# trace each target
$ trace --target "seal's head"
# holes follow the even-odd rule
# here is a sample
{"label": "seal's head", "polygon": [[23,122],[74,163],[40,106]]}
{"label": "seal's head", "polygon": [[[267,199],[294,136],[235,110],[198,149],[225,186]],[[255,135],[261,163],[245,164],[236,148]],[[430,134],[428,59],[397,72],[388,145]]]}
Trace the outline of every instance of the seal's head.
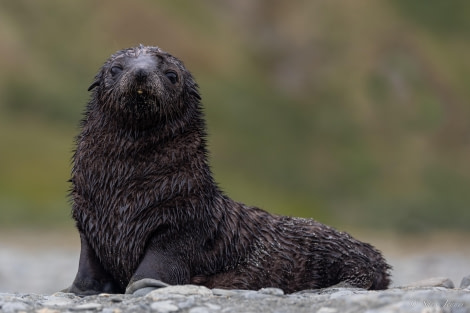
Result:
{"label": "seal's head", "polygon": [[110,57],[105,63],[95,78],[88,90],[94,92],[95,103],[99,106],[99,110],[105,114],[109,114],[128,124],[148,125],[150,122],[155,124],[180,118],[184,114],[198,109],[200,97],[197,89],[197,85],[189,72],[185,68],[181,61],[157,47],[151,47],[140,45],[140,46],[119,51]]}

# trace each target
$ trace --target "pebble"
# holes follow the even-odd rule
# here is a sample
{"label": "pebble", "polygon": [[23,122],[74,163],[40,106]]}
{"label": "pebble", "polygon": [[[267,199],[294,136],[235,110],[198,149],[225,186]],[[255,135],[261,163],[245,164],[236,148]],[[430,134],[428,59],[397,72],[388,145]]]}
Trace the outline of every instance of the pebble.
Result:
{"label": "pebble", "polygon": [[415,282],[404,286],[405,287],[409,288],[426,287],[439,287],[450,288],[450,289],[454,288],[454,283],[449,278],[441,277],[433,277],[435,278],[431,278]]}
{"label": "pebble", "polygon": [[45,308],[41,308],[43,309],[36,310],[36,313],[60,313],[60,311],[56,309]]}
{"label": "pebble", "polygon": [[150,312],[161,313],[184,312],[192,313],[255,312],[264,312],[271,313],[292,312],[349,313],[358,312],[377,313],[382,312],[389,313],[412,313],[435,312],[470,313],[470,275],[463,278],[460,288],[454,288],[451,280],[446,278],[433,278],[407,285],[379,291],[368,291],[363,289],[353,288],[334,287],[316,290],[307,290],[291,294],[285,294],[282,290],[275,288],[264,288],[257,291],[251,290],[239,290],[211,289],[200,286],[188,285],[159,288],[143,296],[134,295],[114,295],[104,294],[95,296],[79,297],[65,293],[58,293],[50,295],[0,293],[0,312],[5,313],[33,312],[38,313],[115,313],[132,312],[141,313]]}
{"label": "pebble", "polygon": [[259,293],[269,295],[280,296],[284,295],[284,291],[282,289],[276,288],[263,288],[259,290]]}
{"label": "pebble", "polygon": [[1,307],[0,308],[2,312],[6,313],[10,313],[26,311],[30,308],[29,306],[22,302],[6,302],[8,303],[3,303]]}
{"label": "pebble", "polygon": [[465,288],[470,288],[470,275],[466,275],[468,276],[463,277],[462,282],[461,280],[460,288],[464,289]]}
{"label": "pebble", "polygon": [[48,297],[46,301],[44,302],[43,303],[44,306],[52,307],[57,306],[64,306],[69,305],[74,302],[72,301],[74,300],[60,296],[55,295]]}
{"label": "pebble", "polygon": [[168,294],[185,296],[192,295],[203,295],[207,296],[213,294],[211,290],[206,287],[202,286],[190,285],[178,285],[174,286],[170,286],[154,290],[146,295],[147,298],[156,299],[156,300],[160,299],[161,295],[166,295]]}
{"label": "pebble", "polygon": [[173,301],[166,300],[168,301],[163,301],[153,302],[150,306],[151,309],[158,312],[162,313],[173,312],[179,310],[179,307],[174,304]]}
{"label": "pebble", "polygon": [[94,310],[98,310],[102,308],[102,305],[98,303],[90,302],[91,303],[87,303],[76,306],[69,308],[72,311],[85,311]]}
{"label": "pebble", "polygon": [[218,296],[223,296],[228,297],[238,295],[237,290],[233,290],[223,289],[214,288],[213,290],[212,288],[213,295]]}

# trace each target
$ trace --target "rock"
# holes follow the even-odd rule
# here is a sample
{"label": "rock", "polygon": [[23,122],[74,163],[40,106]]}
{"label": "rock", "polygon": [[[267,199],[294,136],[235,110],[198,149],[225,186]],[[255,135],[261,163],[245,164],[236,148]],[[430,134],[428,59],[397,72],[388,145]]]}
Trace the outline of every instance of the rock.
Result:
{"label": "rock", "polygon": [[435,278],[431,278],[411,283],[407,285],[403,286],[400,287],[405,288],[413,288],[432,287],[442,287],[450,289],[454,288],[454,283],[449,278],[443,277],[433,277]]}
{"label": "rock", "polygon": [[158,312],[163,313],[173,312],[179,310],[178,306],[175,305],[173,301],[167,300],[168,301],[163,301],[153,302],[150,306],[151,309]]}
{"label": "rock", "polygon": [[103,313],[123,313],[121,312],[123,311],[118,308],[104,308],[102,312]]}
{"label": "rock", "polygon": [[470,275],[468,275],[464,277],[463,278],[460,284],[460,288],[464,289],[465,288],[469,288],[470,286]]}
{"label": "rock", "polygon": [[333,299],[341,297],[349,296],[355,294],[353,290],[347,289],[340,289],[330,295],[330,299]]}
{"label": "rock", "polygon": [[[112,313],[134,312],[139,313],[151,312],[160,313],[184,312],[189,313],[217,313],[221,312],[240,313],[252,312],[275,313],[287,312],[304,313],[316,312],[325,313],[354,313],[358,312],[377,313],[406,313],[441,312],[470,313],[470,293],[468,289],[451,289],[442,287],[443,281],[447,286],[446,279],[442,280],[438,287],[431,287],[428,279],[424,287],[398,287],[385,290],[375,291],[353,288],[328,288],[285,295],[275,288],[261,289],[257,291],[249,290],[230,290],[216,289],[212,290],[199,286],[172,286],[158,289],[145,296],[114,294],[116,295],[102,294],[97,296],[77,297],[66,294],[56,294],[51,296],[30,294],[0,294],[0,313],[17,313],[22,312],[35,313]],[[430,281],[436,282],[436,278]]]}
{"label": "rock", "polygon": [[22,302],[9,302],[2,304],[1,308],[0,306],[1,312],[8,313],[13,313],[25,311],[29,310],[31,307],[28,305]]}
{"label": "rock", "polygon": [[337,313],[338,311],[337,309],[328,307],[324,307],[320,308],[317,312],[318,313]]}
{"label": "rock", "polygon": [[222,296],[229,297],[237,295],[237,290],[233,290],[223,289],[213,288],[212,291],[213,295],[218,296]]}
{"label": "rock", "polygon": [[200,306],[192,308],[189,310],[189,313],[208,313],[213,311],[210,311],[207,307],[203,306]]}
{"label": "rock", "polygon": [[98,303],[89,302],[91,303],[86,303],[82,304],[69,308],[69,310],[74,311],[83,311],[96,310],[100,310],[102,307],[102,305]]}
{"label": "rock", "polygon": [[208,296],[213,294],[211,290],[206,287],[202,286],[190,285],[178,285],[176,286],[170,286],[154,290],[145,296],[147,298],[158,300],[160,299],[161,295],[179,295],[186,296],[191,295]]}
{"label": "rock", "polygon": [[284,295],[284,291],[282,289],[276,288],[263,288],[258,291],[258,292],[262,294],[278,296],[280,296]]}
{"label": "rock", "polygon": [[51,307],[58,306],[64,306],[69,305],[74,302],[73,301],[73,300],[62,296],[58,296],[54,295],[53,296],[47,297],[45,301],[41,303],[45,306],[49,306]]}
{"label": "rock", "polygon": [[36,310],[36,313],[60,313],[60,311],[56,309],[45,308],[41,308],[43,309]]}

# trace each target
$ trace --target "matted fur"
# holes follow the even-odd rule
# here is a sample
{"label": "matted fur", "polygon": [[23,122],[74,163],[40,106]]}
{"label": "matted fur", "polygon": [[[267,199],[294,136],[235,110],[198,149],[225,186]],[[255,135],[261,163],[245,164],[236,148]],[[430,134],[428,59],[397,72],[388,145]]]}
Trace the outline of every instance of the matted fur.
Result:
{"label": "matted fur", "polygon": [[349,235],[310,219],[295,218],[273,215],[262,210],[233,201],[221,192],[214,181],[209,167],[206,148],[205,127],[197,84],[182,62],[157,47],[138,46],[117,52],[104,64],[90,87],[92,94],[85,113],[73,160],[72,185],[73,216],[82,239],[82,252],[78,274],[70,291],[78,293],[123,292],[130,282],[150,276],[170,284],[200,284],[212,288],[258,289],[264,287],[278,287],[289,293],[304,289],[320,288],[342,283],[369,289],[385,289],[389,283],[389,267],[379,252],[370,245],[356,240]]}

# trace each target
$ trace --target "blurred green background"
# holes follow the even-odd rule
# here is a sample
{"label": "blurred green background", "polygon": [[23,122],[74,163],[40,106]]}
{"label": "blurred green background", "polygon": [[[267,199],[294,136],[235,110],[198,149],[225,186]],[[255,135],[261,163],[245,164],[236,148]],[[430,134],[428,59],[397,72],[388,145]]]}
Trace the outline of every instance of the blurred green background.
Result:
{"label": "blurred green background", "polygon": [[439,230],[469,230],[470,213],[470,1],[349,0],[259,1],[206,0],[202,1],[144,1],[0,0],[0,228],[36,227],[72,227],[68,197],[70,162],[81,114],[89,96],[86,90],[102,63],[117,50],[139,44],[156,45],[182,59],[199,82],[207,119],[212,167],[219,185],[234,199],[276,213],[314,218],[344,229],[355,228],[423,232]]}

